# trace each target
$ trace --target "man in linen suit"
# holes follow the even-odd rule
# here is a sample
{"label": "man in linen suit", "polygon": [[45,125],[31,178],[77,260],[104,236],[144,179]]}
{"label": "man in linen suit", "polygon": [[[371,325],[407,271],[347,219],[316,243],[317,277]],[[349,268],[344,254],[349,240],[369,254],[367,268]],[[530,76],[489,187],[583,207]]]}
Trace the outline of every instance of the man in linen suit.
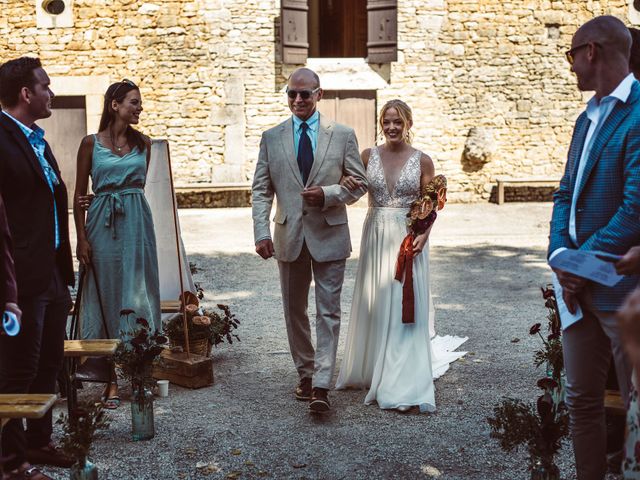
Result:
{"label": "man in linen suit", "polygon": [[[563,249],[595,250],[623,254],[631,247],[640,243],[640,86],[628,69],[631,36],[623,23],[614,17],[602,16],[587,22],[575,33],[567,57],[577,78],[579,89],[583,91],[595,90],[595,95],[577,120],[569,150],[566,170],[554,199],[549,251],[550,257]],[[567,404],[569,408],[577,473],[580,480],[601,480],[606,474],[606,444],[604,406],[604,392],[609,362],[613,353],[621,394],[627,400],[631,375],[630,366],[622,348],[615,312],[638,282],[638,276],[629,276],[610,288],[556,269],[563,292],[563,299],[573,313],[580,306],[584,318],[562,332],[567,384]]]}
{"label": "man in linen suit", "polygon": [[[346,259],[350,255],[351,245],[345,204],[353,203],[366,192],[366,175],[359,154],[355,135],[352,129],[329,121],[316,110],[316,104],[322,97],[319,78],[313,71],[301,67],[290,76],[287,88],[288,104],[293,116],[277,126],[263,133],[252,189],[254,234],[257,253],[265,259],[275,256],[279,266],[285,320],[291,353],[300,378],[295,394],[298,400],[311,400],[308,408],[316,413],[330,410],[328,392],[334,370],[341,315],[340,299]],[[307,314],[308,298],[312,275],[315,281],[317,345],[315,351],[311,340],[309,319]],[[363,184],[359,190],[352,192],[339,184],[342,176],[355,176]],[[271,235],[269,221],[274,195],[277,199],[273,242]]]}
{"label": "man in linen suit", "polygon": [[[22,57],[0,65],[0,152],[0,193],[3,198],[12,239],[19,307],[22,311],[22,331],[15,337],[0,336],[0,393],[54,393],[57,376],[62,365],[66,322],[71,303],[68,286],[73,284],[74,276],[68,231],[67,193],[57,163],[41,129],[34,122],[51,115],[51,99],[50,80],[37,58]],[[39,480],[49,478],[32,467],[31,463],[56,465],[69,467],[74,462],[51,444],[52,418],[50,410],[42,419],[28,420],[26,432],[20,419],[7,422],[2,432],[2,455],[14,457],[4,465],[7,471],[12,471],[10,478],[28,478]]]}

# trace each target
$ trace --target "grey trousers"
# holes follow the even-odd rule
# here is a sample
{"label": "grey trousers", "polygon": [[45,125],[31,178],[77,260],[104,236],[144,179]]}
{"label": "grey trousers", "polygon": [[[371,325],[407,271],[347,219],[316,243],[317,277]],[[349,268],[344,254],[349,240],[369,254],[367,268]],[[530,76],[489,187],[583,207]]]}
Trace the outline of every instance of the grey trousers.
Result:
{"label": "grey trousers", "polygon": [[563,332],[564,359],[567,381],[567,396],[566,400],[570,415],[571,434],[573,443],[578,480],[602,480],[606,473],[606,431],[604,401],[604,392],[610,361],[613,354],[620,392],[628,407],[632,368],[623,350],[615,313],[596,310],[593,306],[588,295],[580,296],[580,305],[583,311],[584,318]]}
{"label": "grey trousers", "polygon": [[[346,261],[344,259],[330,262],[317,262],[311,256],[305,244],[299,257],[293,262],[278,262],[279,267],[285,320],[291,354],[300,378],[313,378],[313,387],[329,389],[330,388],[335,365],[341,318],[341,295]],[[316,335],[317,345],[315,351],[312,343],[309,318],[307,313],[308,299],[312,276],[315,282],[316,310]]]}

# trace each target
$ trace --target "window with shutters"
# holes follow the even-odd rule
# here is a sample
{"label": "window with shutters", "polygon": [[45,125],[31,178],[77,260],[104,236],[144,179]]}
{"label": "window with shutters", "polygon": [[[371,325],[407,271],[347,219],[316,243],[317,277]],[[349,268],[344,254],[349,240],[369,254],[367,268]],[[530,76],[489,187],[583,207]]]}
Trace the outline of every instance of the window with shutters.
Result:
{"label": "window with shutters", "polygon": [[367,0],[309,0],[308,30],[309,34],[309,56],[323,58],[357,57],[364,59],[367,55]]}
{"label": "window with shutters", "polygon": [[366,58],[369,63],[389,63],[397,60],[397,0],[281,0],[281,40],[282,62],[290,64],[304,64],[309,56],[316,58],[343,58],[347,57]]}

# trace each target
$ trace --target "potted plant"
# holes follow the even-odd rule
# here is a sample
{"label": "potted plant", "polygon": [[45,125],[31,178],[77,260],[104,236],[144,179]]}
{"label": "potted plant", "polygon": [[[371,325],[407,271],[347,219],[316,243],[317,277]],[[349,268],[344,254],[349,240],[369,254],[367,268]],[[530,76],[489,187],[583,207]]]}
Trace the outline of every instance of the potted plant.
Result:
{"label": "potted plant", "polygon": [[96,403],[89,401],[80,403],[69,417],[62,412],[56,423],[62,426],[63,434],[61,445],[66,454],[75,459],[76,463],[70,468],[70,480],[98,480],[98,469],[88,458],[94,436],[97,430],[108,428],[109,422],[104,413],[102,403]]}
{"label": "potted plant", "polygon": [[549,378],[553,378],[559,385],[557,401],[564,400],[565,384],[564,364],[561,334],[561,326],[556,297],[554,289],[552,285],[547,285],[547,288],[541,288],[543,298],[548,311],[547,316],[547,333],[546,338],[541,334],[542,324],[538,322],[532,326],[530,330],[530,334],[539,336],[543,344],[543,348],[536,351],[534,355],[534,361],[536,368],[545,365],[546,369],[546,374]]}
{"label": "potted plant", "polygon": [[[132,433],[134,441],[152,439],[154,435],[153,396],[151,389],[154,385],[154,380],[152,376],[153,363],[163,350],[168,339],[158,331],[152,332],[148,322],[143,318],[136,318],[135,327],[131,332],[121,332],[123,340],[116,351],[114,359],[119,366],[122,377],[130,381],[132,388],[132,400],[131,404],[132,416]],[[123,310],[120,314],[128,316],[136,312],[130,310]]]}
{"label": "potted plant", "polygon": [[[190,352],[207,357],[211,355],[211,347],[224,342],[233,343],[233,339],[240,340],[237,334],[232,331],[237,329],[240,323],[227,305],[220,304],[216,306],[221,310],[222,314],[199,307],[195,297],[191,297],[188,304],[183,308],[186,312],[189,347]],[[179,349],[183,347],[185,342],[183,313],[177,313],[169,318],[165,323],[164,330],[173,349]]]}
{"label": "potted plant", "polygon": [[561,338],[561,327],[554,290],[551,285],[541,290],[548,310],[547,318],[549,332],[545,339],[541,332],[541,323],[534,324],[530,329],[530,335],[539,335],[543,343],[543,348],[534,353],[534,362],[537,367],[546,364],[546,377],[539,379],[536,385],[544,391],[538,398],[535,404],[527,404],[518,399],[506,398],[494,408],[494,416],[487,419],[491,429],[491,437],[499,440],[501,447],[507,452],[516,451],[525,444],[529,454],[529,468],[532,480],[559,480],[560,476],[559,470],[554,461],[555,457],[569,433],[569,415],[564,400],[564,389],[563,356]]}
{"label": "potted plant", "polygon": [[529,461],[528,468],[531,472],[531,480],[560,480],[559,470],[554,461],[555,457],[569,433],[569,421],[568,412],[564,402],[556,403],[554,399],[554,391],[558,386],[554,379],[544,378],[538,381],[538,386],[544,390],[543,394],[539,396],[535,405],[525,403],[518,399],[509,398],[505,399],[498,405],[494,407],[494,417],[487,418],[491,429],[491,437],[499,440],[501,448],[507,452],[516,451],[525,444],[529,454]]}

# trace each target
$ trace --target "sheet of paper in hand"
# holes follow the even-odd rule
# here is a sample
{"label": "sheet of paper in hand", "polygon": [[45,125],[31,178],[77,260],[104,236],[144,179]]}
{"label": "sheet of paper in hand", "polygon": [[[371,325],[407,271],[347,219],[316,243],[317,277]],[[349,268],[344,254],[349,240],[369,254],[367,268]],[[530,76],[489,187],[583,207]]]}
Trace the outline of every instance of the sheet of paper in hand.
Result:
{"label": "sheet of paper in hand", "polygon": [[[624,276],[617,274],[613,262],[613,257],[605,252],[576,250],[572,249],[566,249],[557,254],[549,261],[549,265],[554,268],[568,272],[593,281],[609,287],[616,285]],[[602,259],[607,257],[607,260]]]}
{"label": "sheet of paper in hand", "polygon": [[571,313],[568,309],[563,297],[563,291],[556,274],[552,271],[552,282],[554,287],[555,293],[562,329],[565,330],[569,327],[583,318],[583,314],[580,305],[576,302],[576,309],[575,313]]}

